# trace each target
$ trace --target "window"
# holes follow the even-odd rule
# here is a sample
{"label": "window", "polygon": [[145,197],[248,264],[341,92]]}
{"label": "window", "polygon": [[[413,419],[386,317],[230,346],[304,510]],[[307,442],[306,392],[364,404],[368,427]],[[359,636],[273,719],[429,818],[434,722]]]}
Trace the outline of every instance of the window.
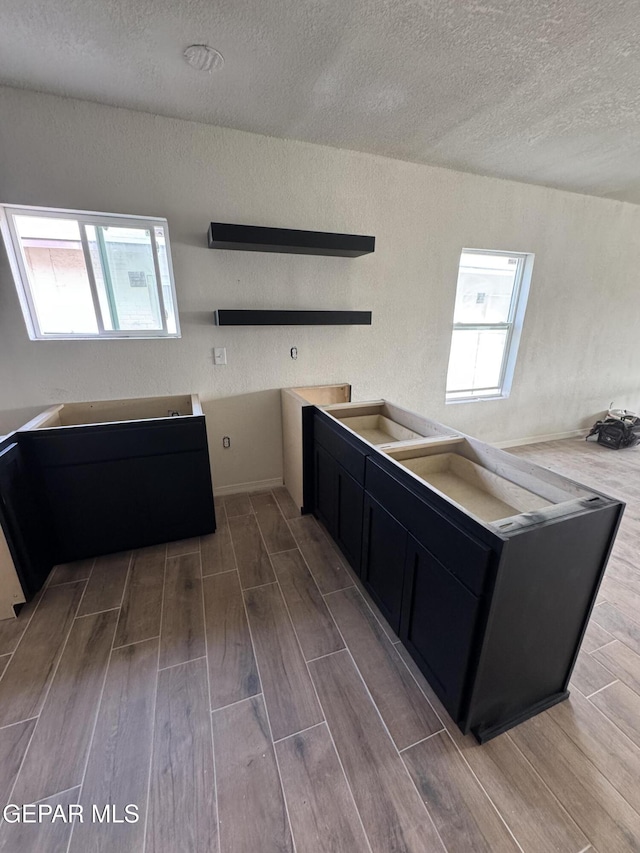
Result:
{"label": "window", "polygon": [[65,339],[179,337],[180,332],[166,220],[32,207],[4,206],[0,208],[2,231],[30,339]]}
{"label": "window", "polygon": [[511,386],[533,264],[533,254],[463,249],[460,259],[446,390],[446,402],[508,396]]}

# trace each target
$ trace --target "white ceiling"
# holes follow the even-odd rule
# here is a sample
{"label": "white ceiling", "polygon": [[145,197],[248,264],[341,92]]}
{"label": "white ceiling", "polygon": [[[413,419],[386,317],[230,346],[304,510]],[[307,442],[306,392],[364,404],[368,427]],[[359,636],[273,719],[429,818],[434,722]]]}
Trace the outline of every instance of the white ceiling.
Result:
{"label": "white ceiling", "polygon": [[[0,15],[0,82],[110,104],[287,138],[291,138],[640,202],[640,3],[636,0],[100,0],[2,0]],[[226,57],[223,71],[210,75],[190,69],[181,57],[186,45],[203,42],[213,45]]]}

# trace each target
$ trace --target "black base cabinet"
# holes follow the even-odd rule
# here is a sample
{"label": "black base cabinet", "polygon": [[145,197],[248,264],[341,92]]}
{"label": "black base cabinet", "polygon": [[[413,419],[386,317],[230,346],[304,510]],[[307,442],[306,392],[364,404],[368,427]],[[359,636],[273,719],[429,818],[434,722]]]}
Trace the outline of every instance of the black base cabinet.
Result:
{"label": "black base cabinet", "polygon": [[336,471],[337,487],[337,508],[335,534],[336,541],[352,567],[359,573],[360,569],[362,548],[362,533],[364,490],[339,464]]}
{"label": "black base cabinet", "polygon": [[402,617],[399,636],[423,672],[428,673],[430,683],[453,718],[458,719],[480,607],[480,599],[475,596],[431,554],[409,535],[404,582]]}
{"label": "black base cabinet", "polygon": [[[468,468],[470,460],[489,482],[502,481],[498,488],[515,503],[522,500],[523,482],[536,502],[535,510],[514,510],[510,517],[488,523],[396,461],[404,459],[407,442],[396,457],[377,448],[340,421],[345,407],[336,407],[336,418],[317,406],[304,420],[305,495],[311,496],[309,507],[324,524],[358,574],[370,594],[462,731],[484,742],[567,697],[568,684],[625,504],[465,436],[439,440],[450,457],[454,452]],[[440,450],[422,447],[423,457],[436,456]]]}
{"label": "black base cabinet", "polygon": [[0,444],[0,520],[19,580],[27,600],[33,596],[46,580],[53,563],[53,553],[51,545],[51,532],[48,519],[40,500],[32,475],[24,455],[16,441],[9,439]]}
{"label": "black base cabinet", "polygon": [[216,524],[205,423],[202,416],[70,427],[63,430],[42,429],[17,434],[20,446],[34,472],[38,491],[46,507],[52,531],[51,550],[54,563],[61,563],[215,532]]}
{"label": "black base cabinet", "polygon": [[328,452],[321,445],[315,445],[315,513],[332,535],[335,537],[337,509],[337,474],[338,464]]}
{"label": "black base cabinet", "polygon": [[326,527],[355,571],[360,574],[362,542],[364,462],[366,457],[356,443],[342,442],[340,436],[321,424],[313,448],[313,470],[305,485],[305,493],[308,493],[308,480],[313,479],[312,505],[316,514]]}
{"label": "black base cabinet", "polygon": [[406,529],[378,502],[366,492],[364,500],[363,553],[361,576],[362,582],[395,632],[399,633],[408,534]]}
{"label": "black base cabinet", "polygon": [[41,587],[53,565],[212,533],[216,528],[211,472],[204,415],[172,416],[117,422],[93,423],[18,431],[0,443],[0,521],[26,601]]}

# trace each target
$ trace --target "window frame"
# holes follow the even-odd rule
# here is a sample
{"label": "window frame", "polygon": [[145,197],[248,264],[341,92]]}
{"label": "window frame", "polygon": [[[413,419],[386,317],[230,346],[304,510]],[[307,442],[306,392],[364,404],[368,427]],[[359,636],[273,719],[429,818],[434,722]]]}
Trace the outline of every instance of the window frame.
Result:
{"label": "window frame", "polygon": [[[181,337],[176,291],[171,252],[168,223],[165,218],[33,206],[9,204],[0,204],[0,227],[30,340],[68,340],[160,339]],[[73,221],[78,223],[83,254],[98,330],[97,334],[58,332],[43,333],[40,327],[38,315],[31,288],[24,249],[14,221],[16,215]],[[130,228],[135,227],[150,231],[150,242],[153,258],[157,295],[162,324],[162,329],[113,330],[105,329],[86,230],[87,225]],[[165,300],[160,272],[157,241],[155,229],[158,225],[163,227],[171,294],[171,303],[175,318],[176,332],[168,331]]]}
{"label": "window frame", "polygon": [[458,263],[458,275],[456,279],[456,295],[462,255],[469,254],[515,257],[518,261],[507,321],[502,323],[453,323],[447,370],[447,377],[453,343],[453,333],[458,330],[495,330],[507,332],[503,352],[498,385],[489,388],[448,390],[445,378],[445,404],[452,404],[504,399],[509,397],[512,386],[517,356],[528,299],[535,255],[529,252],[470,248],[462,247]]}

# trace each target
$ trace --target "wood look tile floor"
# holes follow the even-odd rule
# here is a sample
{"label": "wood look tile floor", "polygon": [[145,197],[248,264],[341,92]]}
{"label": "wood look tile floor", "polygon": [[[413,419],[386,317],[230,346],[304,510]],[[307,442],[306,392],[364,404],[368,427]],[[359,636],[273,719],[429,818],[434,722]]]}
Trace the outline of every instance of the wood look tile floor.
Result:
{"label": "wood look tile floor", "polygon": [[[627,501],[627,509],[574,674],[571,699],[482,746],[459,731],[325,533],[312,517],[300,518],[283,488],[217,500],[217,534],[56,567],[44,589],[13,622],[0,622],[0,797],[4,803],[82,804],[84,823],[43,825],[1,823],[0,851],[50,853],[412,853],[423,851],[507,853],[617,853],[640,850],[640,450],[610,451],[575,439],[516,448],[513,452]],[[91,806],[111,805],[121,820],[126,804],[138,805],[138,823],[91,823]]]}

